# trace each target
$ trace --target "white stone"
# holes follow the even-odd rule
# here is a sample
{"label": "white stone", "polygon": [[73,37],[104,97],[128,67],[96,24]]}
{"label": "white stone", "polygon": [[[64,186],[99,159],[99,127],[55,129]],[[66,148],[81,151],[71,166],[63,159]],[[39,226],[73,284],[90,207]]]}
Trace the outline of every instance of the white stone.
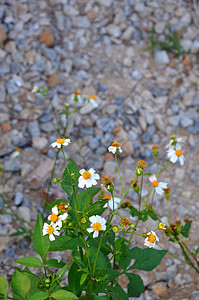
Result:
{"label": "white stone", "polygon": [[166,51],[164,50],[158,50],[156,51],[155,52],[155,59],[156,63],[158,63],[160,65],[166,65],[170,62],[169,57]]}
{"label": "white stone", "polygon": [[32,140],[32,146],[34,149],[41,150],[45,148],[48,144],[48,140],[44,137],[40,137],[36,136],[38,137],[33,137]]}

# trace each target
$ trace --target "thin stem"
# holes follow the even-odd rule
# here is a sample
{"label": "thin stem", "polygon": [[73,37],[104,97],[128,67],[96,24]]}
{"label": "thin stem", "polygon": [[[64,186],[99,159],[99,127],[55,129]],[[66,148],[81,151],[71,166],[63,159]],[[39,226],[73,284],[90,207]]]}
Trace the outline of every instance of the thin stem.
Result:
{"label": "thin stem", "polygon": [[167,197],[167,216],[168,224],[170,224],[169,210],[169,199]]}
{"label": "thin stem", "polygon": [[102,242],[103,238],[103,235],[101,235],[101,237],[97,252],[94,263],[93,268],[93,278],[95,275],[96,266],[99,254]]}
{"label": "thin stem", "polygon": [[63,148],[63,146],[61,146],[61,149],[64,157],[65,163],[69,176],[71,176],[68,165],[65,155]]}
{"label": "thin stem", "polygon": [[121,176],[118,163],[117,158],[117,154],[115,154],[115,159],[116,163],[119,176],[120,180],[120,182],[122,190],[122,196],[124,194],[124,190]]}
{"label": "thin stem", "polygon": [[140,211],[141,205],[141,201],[142,195],[141,197],[143,185],[143,175],[142,173],[141,179],[141,183],[139,197],[139,213]]}
{"label": "thin stem", "polygon": [[158,159],[156,155],[155,157],[157,169],[157,173],[159,173],[159,168]]}

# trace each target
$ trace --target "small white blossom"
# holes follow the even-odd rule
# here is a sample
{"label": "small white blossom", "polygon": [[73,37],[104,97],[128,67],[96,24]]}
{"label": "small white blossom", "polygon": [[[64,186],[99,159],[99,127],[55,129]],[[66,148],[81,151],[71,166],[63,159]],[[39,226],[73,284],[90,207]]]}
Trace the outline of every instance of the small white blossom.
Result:
{"label": "small white blossom", "polygon": [[52,209],[52,214],[48,216],[48,220],[52,221],[51,222],[51,224],[49,225],[55,224],[55,226],[59,226],[61,229],[62,225],[62,221],[66,219],[68,215],[68,213],[65,213],[58,216],[58,210],[57,206],[54,206]]}
{"label": "small white blossom", "polygon": [[[114,210],[117,208],[121,200],[120,198],[114,197]],[[112,211],[113,209],[113,198],[111,197],[112,198],[108,201],[109,202],[105,204],[104,207],[108,207],[109,206]]]}
{"label": "small white blossom", "polygon": [[[179,149],[181,149],[182,148],[180,144],[181,143],[183,143],[183,138],[181,137],[177,138],[176,137],[175,141],[172,139],[170,140],[168,145],[165,147],[168,148],[170,150],[174,150],[178,148]],[[172,144],[175,142],[175,145]]]}
{"label": "small white blossom", "polygon": [[94,95],[90,94],[89,97],[89,101],[94,107],[98,107],[98,103],[96,101],[96,97]]}
{"label": "small white blossom", "polygon": [[101,178],[100,177],[99,174],[95,174],[96,171],[92,168],[91,168],[87,171],[84,169],[82,169],[78,172],[82,175],[79,178],[78,183],[78,187],[80,188],[84,188],[85,185],[87,187],[85,188],[89,188],[93,185],[96,185],[97,183],[96,179],[97,180]]}
{"label": "small white blossom", "polygon": [[54,148],[55,147],[61,148],[61,146],[68,146],[69,143],[71,143],[70,139],[65,139],[64,137],[62,138],[57,138],[56,142],[54,142],[50,145]]}
{"label": "small white blossom", "polygon": [[158,182],[158,181],[155,175],[154,175],[149,177],[149,181],[152,182],[153,187],[154,187],[156,192],[161,195],[164,193],[164,190],[162,190],[167,188],[167,183],[162,182]]}
{"label": "small white blossom", "polygon": [[185,158],[181,149],[181,148],[182,147],[177,145],[175,150],[173,149],[171,149],[167,151],[167,155],[170,161],[173,163],[177,162],[179,159],[180,164],[183,165],[185,160]]}
{"label": "small white blossom", "polygon": [[90,222],[91,222],[90,227],[91,225],[91,228],[87,228],[87,230],[89,233],[94,232],[93,234],[93,238],[94,238],[98,237],[100,229],[101,230],[103,231],[106,230],[106,220],[100,216],[98,215],[94,216],[93,216],[89,218]]}
{"label": "small white blossom", "polygon": [[145,240],[145,241],[144,245],[148,246],[150,248],[154,247],[157,241],[158,242],[159,242],[159,238],[158,237],[154,231],[149,232],[147,234],[148,236]]}
{"label": "small white blossom", "polygon": [[121,153],[122,153],[122,149],[120,145],[116,140],[113,144],[112,142],[112,145],[108,147],[108,151],[113,153],[114,154],[115,154],[117,150]]}
{"label": "small white blossom", "polygon": [[34,86],[32,90],[32,93],[38,93],[39,91],[39,90],[38,86]]}
{"label": "small white blossom", "polygon": [[43,236],[47,234],[49,235],[50,242],[51,241],[55,240],[54,234],[55,235],[59,236],[60,234],[59,229],[60,231],[60,227],[55,225],[55,224],[50,225],[46,223],[44,223],[43,230],[42,229],[43,233]]}

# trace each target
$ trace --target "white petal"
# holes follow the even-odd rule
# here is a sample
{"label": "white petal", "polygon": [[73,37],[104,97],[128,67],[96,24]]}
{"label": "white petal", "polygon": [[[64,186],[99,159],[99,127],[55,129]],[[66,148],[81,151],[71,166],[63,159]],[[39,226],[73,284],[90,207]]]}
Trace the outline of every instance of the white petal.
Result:
{"label": "white petal", "polygon": [[56,239],[55,238],[53,234],[49,234],[49,238],[51,242],[52,241]]}
{"label": "white petal", "polygon": [[80,178],[79,176],[78,185],[79,188],[84,188],[84,187],[86,183],[85,179],[81,176]]}
{"label": "white petal", "polygon": [[51,215],[49,215],[48,218],[48,220],[51,220]]}
{"label": "white petal", "polygon": [[49,225],[48,223],[44,223],[43,229],[48,229]]}
{"label": "white petal", "polygon": [[89,220],[91,223],[95,223],[96,221],[96,216],[91,216],[89,219]]}
{"label": "white petal", "polygon": [[100,220],[101,225],[105,225],[106,224],[106,220],[103,218],[101,218],[101,222]]}
{"label": "white petal", "polygon": [[152,182],[157,181],[157,179],[155,175],[153,175],[149,177],[149,181]]}
{"label": "white petal", "polygon": [[176,146],[176,150],[181,150],[182,146],[181,148],[180,144],[177,143]]}
{"label": "white petal", "polygon": [[57,222],[56,221],[56,226],[59,226],[61,229],[62,225],[62,222],[59,218]]}
{"label": "white petal", "polygon": [[93,238],[94,238],[98,237],[99,231],[95,231],[93,234]]}
{"label": "white petal", "polygon": [[106,230],[106,225],[102,225],[101,231],[102,229],[103,231]]}
{"label": "white petal", "polygon": [[86,188],[88,188],[92,187],[92,183],[91,180],[87,179],[89,180],[85,180],[86,186]]}
{"label": "white petal", "polygon": [[50,146],[54,147],[53,148],[57,146],[57,142],[53,142]]}
{"label": "white petal", "polygon": [[61,215],[60,214],[59,219],[63,221],[64,220],[67,218],[68,214],[69,213],[65,213]]}
{"label": "white petal", "polygon": [[91,168],[87,171],[92,175],[96,172],[93,168]]}
{"label": "white petal", "polygon": [[183,165],[184,165],[184,159],[185,161],[184,155],[181,155],[179,158],[180,164]]}
{"label": "white petal", "polygon": [[58,236],[60,235],[60,232],[56,230],[55,229],[53,233]]}
{"label": "white petal", "polygon": [[167,187],[167,183],[163,182],[159,182],[159,187],[163,188],[161,189],[166,189]]}
{"label": "white petal", "polygon": [[81,175],[85,172],[87,171],[85,169],[81,169],[79,172]]}
{"label": "white petal", "polygon": [[114,155],[115,153],[117,148],[112,146],[110,146],[109,148],[108,146],[108,151],[113,153]]}
{"label": "white petal", "polygon": [[52,209],[52,213],[58,215],[58,210],[57,206],[54,206]]}
{"label": "white petal", "polygon": [[103,208],[107,208],[108,206],[107,202],[103,207]]}
{"label": "white petal", "polygon": [[61,148],[61,144],[57,143],[57,147],[60,148]]}
{"label": "white petal", "polygon": [[97,183],[97,181],[95,179],[91,179],[91,183],[92,185],[96,185]]}
{"label": "white petal", "polygon": [[167,151],[167,156],[168,158],[172,157],[175,153],[175,150],[172,149]]}
{"label": "white petal", "polygon": [[90,228],[86,229],[89,233],[93,232],[95,230],[93,228]]}
{"label": "white petal", "polygon": [[171,162],[174,163],[178,160],[178,156],[175,154],[173,154],[170,159]]}
{"label": "white petal", "polygon": [[43,231],[43,236],[47,234],[47,230],[45,229],[41,230]]}
{"label": "white petal", "polygon": [[155,189],[158,194],[162,195],[164,192],[162,188],[158,186],[155,188]]}
{"label": "white petal", "polygon": [[96,222],[101,223],[101,219],[103,219],[98,215],[96,215]]}

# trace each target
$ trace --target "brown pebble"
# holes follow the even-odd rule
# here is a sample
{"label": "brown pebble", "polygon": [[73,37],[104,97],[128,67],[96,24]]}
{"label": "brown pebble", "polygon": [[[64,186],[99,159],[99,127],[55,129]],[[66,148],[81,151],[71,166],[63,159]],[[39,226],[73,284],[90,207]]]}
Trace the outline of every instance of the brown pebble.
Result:
{"label": "brown pebble", "polygon": [[1,46],[3,42],[7,39],[7,35],[3,27],[1,25],[0,27],[0,46]]}
{"label": "brown pebble", "polygon": [[47,83],[49,87],[54,87],[60,85],[60,77],[58,73],[54,73],[50,75],[49,76],[47,80]]}
{"label": "brown pebble", "polygon": [[157,285],[153,287],[153,291],[155,295],[160,297],[163,296],[167,295],[168,294],[168,290],[167,286],[159,286]]}
{"label": "brown pebble", "polygon": [[112,154],[108,152],[104,154],[104,160],[107,161],[112,161],[113,159],[113,154]]}
{"label": "brown pebble", "polygon": [[40,35],[39,39],[40,41],[40,43],[44,43],[45,44],[49,47],[53,45],[54,43],[54,38],[52,30],[50,28],[46,28]]}
{"label": "brown pebble", "polygon": [[91,21],[97,18],[97,15],[94,10],[90,9],[89,11],[88,9],[87,16],[90,21]]}
{"label": "brown pebble", "polygon": [[3,133],[5,133],[11,130],[12,129],[10,125],[7,123],[2,123],[1,125],[1,129]]}

